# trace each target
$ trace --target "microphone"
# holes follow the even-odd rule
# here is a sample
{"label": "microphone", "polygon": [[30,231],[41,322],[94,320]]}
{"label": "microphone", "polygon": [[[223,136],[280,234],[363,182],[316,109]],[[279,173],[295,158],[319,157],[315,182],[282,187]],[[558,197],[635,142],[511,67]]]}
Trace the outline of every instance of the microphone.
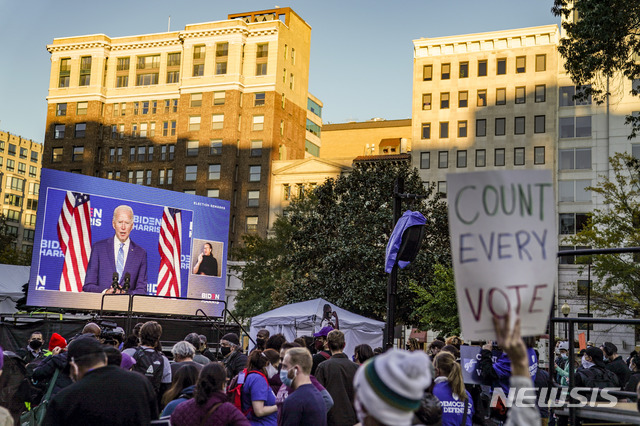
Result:
{"label": "microphone", "polygon": [[119,276],[117,272],[113,272],[112,279],[112,285],[111,285],[115,293],[119,288]]}
{"label": "microphone", "polygon": [[124,281],[123,286],[122,288],[125,293],[129,293],[128,292],[130,288],[130,273],[128,272],[126,272],[124,276]]}

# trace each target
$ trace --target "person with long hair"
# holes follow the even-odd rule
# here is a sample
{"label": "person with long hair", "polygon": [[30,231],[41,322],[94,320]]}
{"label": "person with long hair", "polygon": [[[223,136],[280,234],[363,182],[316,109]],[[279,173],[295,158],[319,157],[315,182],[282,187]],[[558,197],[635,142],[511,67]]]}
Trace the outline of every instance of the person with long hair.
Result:
{"label": "person with long hair", "polygon": [[276,426],[277,422],[277,414],[276,397],[271,388],[268,382],[266,368],[268,364],[268,358],[261,350],[255,350],[250,353],[247,363],[246,372],[242,389],[242,412],[246,414],[251,425],[269,425]]}
{"label": "person with long hair", "polygon": [[218,275],[218,264],[216,258],[212,255],[213,248],[211,243],[207,242],[203,246],[203,252],[199,254],[197,258],[197,262],[193,268],[193,274],[201,275],[216,276]]}
{"label": "person with long hair", "polygon": [[354,356],[353,360],[356,364],[361,365],[369,359],[373,357],[374,353],[371,347],[367,344],[361,344],[356,346],[354,350]]}
{"label": "person with long hair", "polygon": [[160,417],[165,417],[170,416],[175,408],[181,403],[192,397],[198,377],[199,369],[194,365],[186,364],[177,369],[172,378],[172,385],[164,394],[162,398],[162,403],[165,407]]}
{"label": "person with long hair", "polygon": [[182,426],[203,425],[216,426],[220,425],[249,426],[249,422],[246,418],[234,405],[227,401],[227,397],[224,391],[226,383],[226,370],[223,364],[215,361],[203,367],[196,385],[193,397],[179,404],[172,413],[170,418],[172,426]]}
{"label": "person with long hair", "polygon": [[452,354],[448,352],[441,351],[435,358],[434,365],[436,374],[435,383],[433,390],[433,394],[440,400],[442,409],[442,426],[472,426],[472,419],[474,411],[473,403],[470,395],[465,388],[461,367]]}

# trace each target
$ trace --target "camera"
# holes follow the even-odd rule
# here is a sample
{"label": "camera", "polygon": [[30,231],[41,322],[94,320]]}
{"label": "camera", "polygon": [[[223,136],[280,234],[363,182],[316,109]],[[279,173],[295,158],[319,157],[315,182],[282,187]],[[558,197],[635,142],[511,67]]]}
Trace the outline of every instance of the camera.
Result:
{"label": "camera", "polygon": [[118,344],[124,340],[124,333],[122,329],[118,326],[116,322],[103,320],[99,322],[99,324],[101,331],[99,338],[103,340],[105,344],[109,344],[111,345]]}

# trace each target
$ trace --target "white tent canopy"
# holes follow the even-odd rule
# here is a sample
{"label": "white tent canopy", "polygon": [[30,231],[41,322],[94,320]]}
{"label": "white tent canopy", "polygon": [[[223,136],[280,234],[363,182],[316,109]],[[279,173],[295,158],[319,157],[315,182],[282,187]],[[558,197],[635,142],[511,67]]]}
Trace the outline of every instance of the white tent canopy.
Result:
{"label": "white tent canopy", "polygon": [[[286,305],[256,316],[251,319],[250,335],[255,341],[257,333],[260,329],[266,329],[272,334],[282,333],[288,341],[292,341],[297,337],[308,336],[320,330],[324,304],[329,304],[338,315],[340,330],[345,334],[346,346],[344,351],[350,358],[353,354],[355,347],[360,344],[368,344],[373,348],[382,346],[383,332],[385,323],[367,318],[336,306],[319,297],[318,299]],[[251,349],[254,344],[250,344]]]}
{"label": "white tent canopy", "polygon": [[22,287],[24,284],[29,282],[30,266],[25,266],[0,264],[0,313],[12,313],[16,312],[15,302],[23,296]]}

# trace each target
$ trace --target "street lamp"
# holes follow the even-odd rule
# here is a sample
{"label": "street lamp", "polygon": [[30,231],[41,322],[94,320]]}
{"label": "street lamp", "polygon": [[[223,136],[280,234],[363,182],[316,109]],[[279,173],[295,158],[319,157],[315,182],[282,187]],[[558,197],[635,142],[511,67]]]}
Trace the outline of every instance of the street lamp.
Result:
{"label": "street lamp", "polygon": [[[565,302],[561,307],[561,309],[560,309],[564,317],[567,318],[570,312],[570,306]],[[565,323],[565,338],[568,339],[568,323]]]}

